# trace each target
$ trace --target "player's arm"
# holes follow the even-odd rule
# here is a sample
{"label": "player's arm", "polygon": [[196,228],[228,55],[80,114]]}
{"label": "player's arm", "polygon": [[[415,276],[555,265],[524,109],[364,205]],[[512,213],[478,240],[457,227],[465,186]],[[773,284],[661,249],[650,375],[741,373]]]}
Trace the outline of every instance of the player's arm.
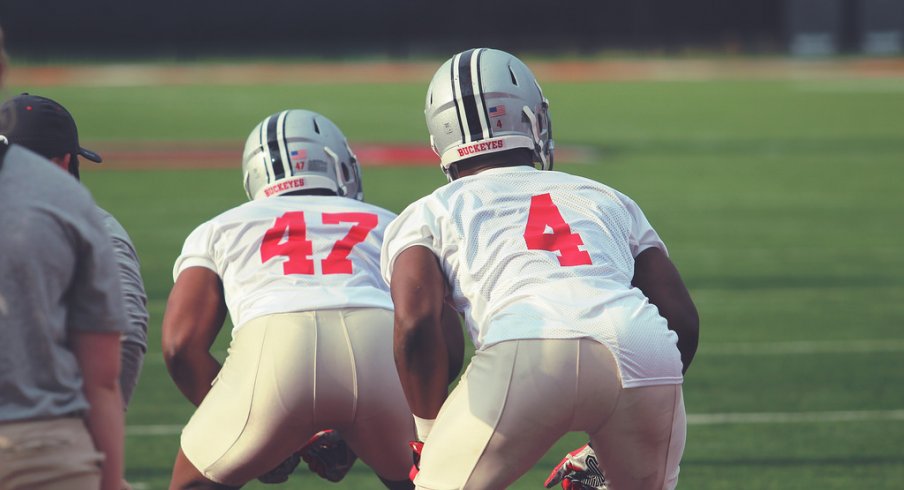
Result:
{"label": "player's arm", "polygon": [[164,358],[170,375],[182,393],[195,405],[199,405],[210,389],[210,385],[220,369],[220,363],[210,354],[210,348],[223,324],[227,310],[224,297],[222,282],[215,272],[204,267],[187,267],[178,276],[169,297],[162,323],[162,345]]}
{"label": "player's arm", "polygon": [[442,314],[442,327],[445,338],[448,355],[449,366],[448,381],[451,384],[459,375],[463,366],[464,356],[464,336],[460,314],[447,302],[445,302]]}
{"label": "player's arm", "polygon": [[[401,252],[395,260],[390,281],[390,288],[395,308],[394,356],[404,393],[413,414],[417,417],[430,420],[435,419],[446,397],[449,380],[456,376],[450,373],[450,355],[444,326],[450,329],[454,326],[447,313],[446,322],[443,321],[446,291],[445,279],[434,254],[424,246],[413,246]],[[460,322],[456,328],[460,331]]]}
{"label": "player's arm", "polygon": [[635,269],[632,284],[643,292],[650,302],[658,308],[660,314],[667,320],[669,329],[675,331],[678,337],[678,346],[681,356],[684,373],[689,368],[697,349],[699,333],[699,318],[696,308],[684,283],[676,267],[662,250],[652,246],[641,252],[635,259]]}

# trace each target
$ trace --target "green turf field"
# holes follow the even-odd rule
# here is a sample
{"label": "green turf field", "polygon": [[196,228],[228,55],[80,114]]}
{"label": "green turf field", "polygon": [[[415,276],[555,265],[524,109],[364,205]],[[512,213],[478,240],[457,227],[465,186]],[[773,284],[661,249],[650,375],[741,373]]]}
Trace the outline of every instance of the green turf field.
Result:
{"label": "green turf field", "polygon": [[[559,149],[577,146],[595,149],[588,161],[561,164],[559,168],[603,181],[635,198],[665,240],[695,299],[701,314],[701,346],[684,386],[690,422],[679,488],[691,489],[894,489],[904,484],[904,79],[844,80],[805,80],[546,84]],[[191,140],[242,141],[256,122],[277,109],[296,107],[321,111],[336,122],[353,142],[427,142],[421,109],[426,83],[397,85],[311,84],[240,87],[55,88],[39,92],[60,99],[77,117],[83,142],[115,140]],[[177,430],[192,411],[168,378],[159,350],[159,327],[171,281],[171,266],[187,233],[201,221],[244,200],[237,154],[233,170],[117,171],[115,161],[82,176],[100,203],[117,216],[131,233],[141,256],[151,306],[150,349],[127,421],[127,476],[137,489],[165,488],[178,441]],[[445,181],[438,168],[364,168],[366,200],[396,211]],[[570,435],[512,488],[537,489],[564,452],[582,443],[581,435]],[[366,467],[360,463],[337,488],[382,488]],[[330,486],[300,469],[283,488]]]}

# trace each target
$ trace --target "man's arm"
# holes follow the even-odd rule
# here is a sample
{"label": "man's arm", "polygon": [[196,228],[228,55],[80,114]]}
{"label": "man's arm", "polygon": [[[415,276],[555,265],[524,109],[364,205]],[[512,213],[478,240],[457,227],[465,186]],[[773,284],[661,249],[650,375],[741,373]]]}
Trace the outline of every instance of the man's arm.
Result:
{"label": "man's arm", "polygon": [[72,335],[72,345],[83,379],[83,391],[90,406],[86,418],[86,424],[96,448],[104,454],[101,490],[120,490],[122,481],[124,468],[124,418],[123,403],[118,383],[119,373],[120,332],[106,332],[74,331]]}
{"label": "man's arm", "polygon": [[643,292],[650,302],[658,308],[660,315],[667,320],[669,329],[675,331],[678,337],[678,348],[681,354],[683,373],[687,371],[694,357],[698,345],[699,329],[699,318],[696,308],[684,283],[677,269],[665,253],[657,247],[651,247],[640,253],[635,259],[635,269],[632,284]]}
{"label": "man's arm", "polygon": [[[450,372],[450,365],[455,367],[456,346],[452,346],[452,360],[446,338],[455,340],[455,334],[445,331],[455,327],[461,336],[461,325],[450,319],[457,319],[457,314],[447,312],[444,318],[446,283],[436,258],[430,250],[421,246],[412,246],[399,254],[394,263],[390,287],[395,309],[394,350],[395,361],[403,389],[413,414],[423,419],[435,419],[448,393],[447,385],[457,375]],[[459,358],[457,365],[462,365]]]}
{"label": "man's arm", "polygon": [[170,375],[182,393],[195,405],[199,405],[210,389],[212,381],[220,370],[220,363],[210,354],[210,348],[223,324],[227,312],[221,280],[212,270],[202,267],[189,267],[180,273],[169,296],[162,324],[162,345],[164,357]]}

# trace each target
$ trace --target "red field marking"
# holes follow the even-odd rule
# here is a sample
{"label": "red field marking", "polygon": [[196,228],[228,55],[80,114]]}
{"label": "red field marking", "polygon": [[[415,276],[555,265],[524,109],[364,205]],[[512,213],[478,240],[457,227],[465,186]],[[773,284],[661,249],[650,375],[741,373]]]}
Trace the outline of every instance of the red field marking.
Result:
{"label": "red field marking", "polygon": [[[193,143],[189,142],[133,142],[131,143],[101,143],[91,146],[103,157],[108,169],[140,169],[241,168],[242,145],[214,142]],[[372,143],[352,144],[360,165],[365,166],[439,166],[439,158],[429,147],[422,145],[387,145]],[[588,161],[592,158],[592,151],[583,148],[557,149],[556,154],[557,161],[572,162]]]}
{"label": "red field marking", "polygon": [[[96,149],[111,166],[116,168],[143,169],[216,168],[241,168],[242,145],[223,143],[137,142],[135,143],[112,143],[95,145]],[[406,145],[359,144],[353,146],[361,166],[423,166],[438,165],[438,158],[429,147]]]}

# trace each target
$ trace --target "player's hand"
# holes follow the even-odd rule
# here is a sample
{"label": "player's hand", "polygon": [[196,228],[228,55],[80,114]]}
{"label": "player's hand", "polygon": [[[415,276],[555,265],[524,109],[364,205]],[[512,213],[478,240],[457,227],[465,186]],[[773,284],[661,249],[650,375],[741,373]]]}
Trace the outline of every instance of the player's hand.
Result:
{"label": "player's hand", "polygon": [[413,482],[419,471],[420,457],[423,449],[424,443],[420,441],[409,441],[409,447],[412,449],[413,463],[409,473],[409,479]]}
{"label": "player's hand", "polygon": [[299,451],[291,455],[282,462],[276,467],[264,474],[258,477],[259,481],[266,484],[274,484],[286,482],[299,464],[301,459]]}
{"label": "player's hand", "polygon": [[308,465],[310,471],[331,482],[340,482],[350,470],[358,458],[336,430],[327,429],[319,432],[312,437],[299,451],[300,456]]}
{"label": "player's hand", "polygon": [[603,474],[599,467],[598,460],[591,446],[587,444],[567,454],[563,459],[552,471],[544,483],[546,488],[551,488],[560,483],[562,488],[566,490],[604,490],[608,488]]}

